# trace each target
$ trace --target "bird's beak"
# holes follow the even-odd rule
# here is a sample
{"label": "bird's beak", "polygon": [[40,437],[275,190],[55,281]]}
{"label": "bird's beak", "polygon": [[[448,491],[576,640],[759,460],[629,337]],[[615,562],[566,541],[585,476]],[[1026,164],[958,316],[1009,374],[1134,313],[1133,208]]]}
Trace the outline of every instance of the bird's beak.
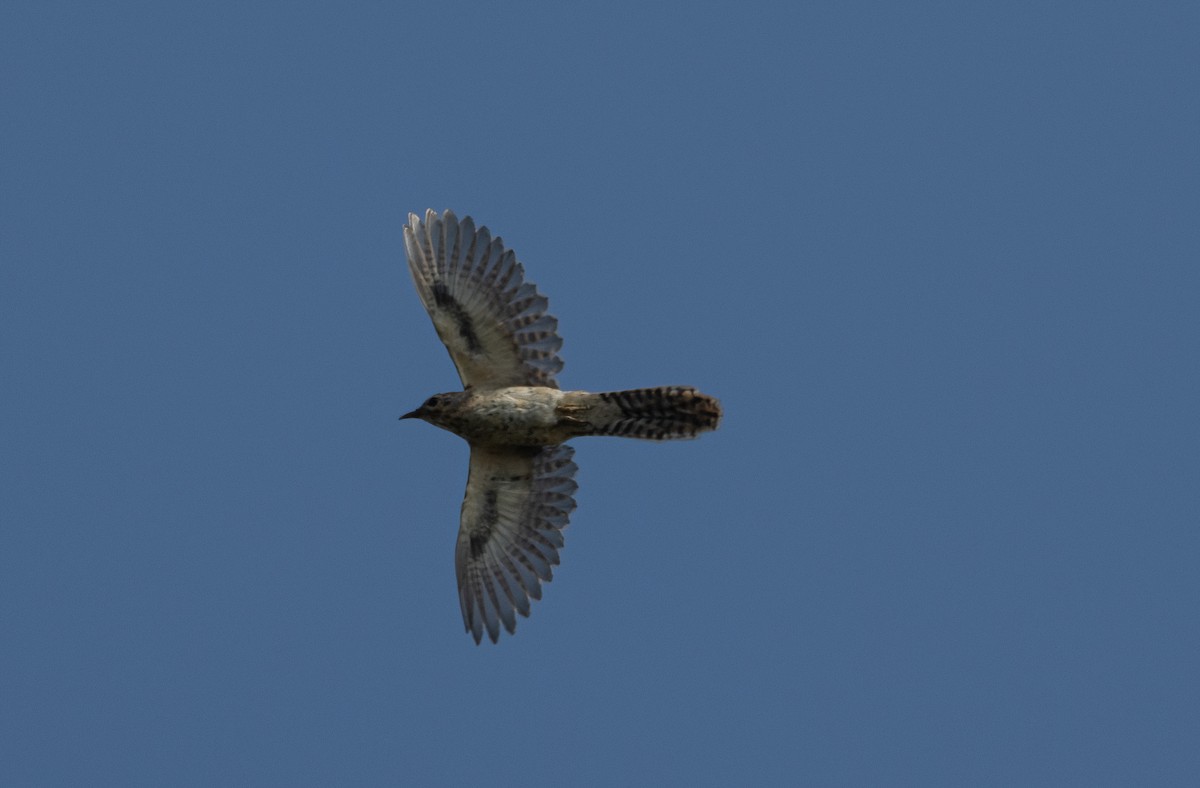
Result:
{"label": "bird's beak", "polygon": [[420,414],[418,409],[413,411],[405,414],[399,417],[401,420],[405,419],[414,418],[418,418]]}

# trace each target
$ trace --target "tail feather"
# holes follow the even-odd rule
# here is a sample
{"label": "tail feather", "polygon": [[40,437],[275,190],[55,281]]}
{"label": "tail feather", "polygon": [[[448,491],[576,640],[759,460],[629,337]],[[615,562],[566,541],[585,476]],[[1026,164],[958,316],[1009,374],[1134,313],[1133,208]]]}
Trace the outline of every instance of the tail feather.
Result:
{"label": "tail feather", "polygon": [[595,394],[600,403],[588,420],[593,428],[591,434],[622,436],[651,440],[687,439],[717,428],[723,413],[719,401],[690,387],[674,386],[657,387]]}

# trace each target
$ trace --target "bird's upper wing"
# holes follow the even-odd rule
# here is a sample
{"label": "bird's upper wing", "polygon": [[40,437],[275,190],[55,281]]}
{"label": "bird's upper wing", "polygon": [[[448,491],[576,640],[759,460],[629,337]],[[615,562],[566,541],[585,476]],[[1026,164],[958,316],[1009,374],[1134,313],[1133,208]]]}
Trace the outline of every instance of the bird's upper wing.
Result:
{"label": "bird's upper wing", "polygon": [[477,229],[469,216],[460,222],[450,210],[440,217],[431,208],[422,221],[412,213],[404,232],[409,268],[421,300],[431,316],[440,339],[444,342],[465,386],[492,388],[519,385],[557,386],[554,376],[564,366],[557,353],[563,341],[557,334],[557,319],[546,313],[548,299],[531,283],[523,281],[523,267],[499,237],[493,239],[485,226]]}
{"label": "bird's upper wing", "polygon": [[469,475],[456,548],[456,567],[460,600],[465,627],[479,644],[485,628],[490,639],[497,642],[501,623],[511,635],[516,629],[515,612],[528,617],[531,599],[541,599],[541,582],[552,580],[552,566],[559,563],[558,550],[564,546],[563,531],[575,506],[573,495],[578,485],[572,480],[577,467],[572,460],[573,448],[563,445],[535,448],[482,448],[472,444]]}

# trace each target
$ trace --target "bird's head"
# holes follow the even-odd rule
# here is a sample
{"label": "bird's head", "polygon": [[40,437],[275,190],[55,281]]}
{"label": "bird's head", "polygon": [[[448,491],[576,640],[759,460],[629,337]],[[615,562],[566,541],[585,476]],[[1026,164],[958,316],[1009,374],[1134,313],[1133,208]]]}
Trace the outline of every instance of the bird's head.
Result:
{"label": "bird's head", "polygon": [[438,426],[445,427],[454,414],[458,412],[458,407],[466,392],[453,392],[434,395],[430,397],[418,408],[401,416],[400,419],[417,418]]}

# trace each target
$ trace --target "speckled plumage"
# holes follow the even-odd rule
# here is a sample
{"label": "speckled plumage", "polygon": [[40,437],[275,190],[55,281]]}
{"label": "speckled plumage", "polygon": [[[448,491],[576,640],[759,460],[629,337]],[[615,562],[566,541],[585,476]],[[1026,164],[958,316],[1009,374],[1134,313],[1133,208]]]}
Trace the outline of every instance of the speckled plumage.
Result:
{"label": "speckled plumage", "polygon": [[470,468],[455,557],[464,626],[479,644],[485,632],[496,643],[501,627],[513,634],[517,615],[529,615],[529,600],[541,598],[541,582],[550,580],[574,502],[574,451],[564,441],[587,435],[612,435],[654,440],[691,438],[717,427],[722,414],[718,400],[689,387],[673,386],[600,393],[560,390],[554,377],[562,368],[557,320],[546,312],[549,300],[524,278],[523,268],[501,239],[448,211],[441,216],[429,209],[423,219],[412,213],[404,232],[409,269],[419,295],[458,371],[465,390],[435,395],[403,418],[418,418],[458,434],[471,444]]}

